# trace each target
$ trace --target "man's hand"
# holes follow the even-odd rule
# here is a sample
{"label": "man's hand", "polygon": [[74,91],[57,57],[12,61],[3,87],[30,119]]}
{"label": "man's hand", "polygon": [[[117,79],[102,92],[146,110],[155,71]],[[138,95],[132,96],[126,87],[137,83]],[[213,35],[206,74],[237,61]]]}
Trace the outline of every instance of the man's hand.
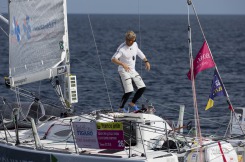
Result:
{"label": "man's hand", "polygon": [[126,64],[122,63],[122,62],[115,58],[112,58],[112,62],[118,65],[121,65],[125,70],[125,71],[129,72],[130,71],[130,67]]}
{"label": "man's hand", "polygon": [[122,65],[125,70],[125,71],[129,72],[130,71],[130,67],[126,64],[122,63]]}
{"label": "man's hand", "polygon": [[145,68],[148,72],[150,69],[150,64],[147,60],[147,62],[145,62]]}

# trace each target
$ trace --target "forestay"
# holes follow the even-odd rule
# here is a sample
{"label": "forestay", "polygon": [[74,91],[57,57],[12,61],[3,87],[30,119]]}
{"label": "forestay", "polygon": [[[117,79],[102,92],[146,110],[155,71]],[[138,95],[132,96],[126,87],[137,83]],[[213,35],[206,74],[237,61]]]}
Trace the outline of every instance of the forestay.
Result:
{"label": "forestay", "polygon": [[9,64],[9,73],[11,86],[16,86],[33,82],[49,78],[69,72],[69,65],[61,63],[66,59],[69,52],[68,47],[68,38],[66,6],[66,0],[11,0],[9,3]]}

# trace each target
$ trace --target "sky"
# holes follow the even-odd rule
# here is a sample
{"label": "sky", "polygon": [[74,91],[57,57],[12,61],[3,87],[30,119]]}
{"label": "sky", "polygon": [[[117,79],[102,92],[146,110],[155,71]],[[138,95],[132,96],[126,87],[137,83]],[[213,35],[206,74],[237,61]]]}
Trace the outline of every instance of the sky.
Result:
{"label": "sky", "polygon": [[[91,14],[96,13],[109,14],[113,13],[114,14],[172,14],[187,14],[187,0],[67,0],[68,6],[68,13],[80,13]],[[234,14],[239,14],[245,15],[245,0],[192,0],[193,3],[198,14],[229,14],[227,15]]]}
{"label": "sky", "polygon": [[[68,13],[97,14],[187,14],[187,0],[67,0]],[[193,3],[198,14],[216,14],[220,15],[224,14],[228,15],[233,14],[245,15],[245,0],[192,0]],[[0,13],[7,12],[7,0],[0,0]]]}

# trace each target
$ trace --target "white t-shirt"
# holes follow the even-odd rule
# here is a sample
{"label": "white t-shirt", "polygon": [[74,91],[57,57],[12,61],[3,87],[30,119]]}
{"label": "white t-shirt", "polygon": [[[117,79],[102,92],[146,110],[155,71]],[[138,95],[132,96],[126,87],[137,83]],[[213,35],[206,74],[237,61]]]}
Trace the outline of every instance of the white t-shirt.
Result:
{"label": "white t-shirt", "polygon": [[[135,69],[136,56],[138,55],[142,60],[146,57],[145,56],[142,51],[138,48],[138,46],[136,42],[133,43],[132,46],[128,46],[124,41],[118,48],[116,52],[112,57],[112,59],[115,58],[128,65],[131,70],[134,71]],[[124,68],[120,65],[119,64],[118,71],[122,71],[123,69]]]}

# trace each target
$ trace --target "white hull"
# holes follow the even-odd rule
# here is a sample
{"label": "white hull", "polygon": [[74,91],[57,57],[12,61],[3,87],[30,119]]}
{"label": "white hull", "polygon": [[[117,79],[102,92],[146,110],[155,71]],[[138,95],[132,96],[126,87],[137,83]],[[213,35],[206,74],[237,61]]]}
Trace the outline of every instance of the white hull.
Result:
{"label": "white hull", "polygon": [[[16,160],[23,161],[43,161],[47,162],[56,159],[60,162],[64,162],[71,161],[76,162],[80,161],[93,162],[97,161],[104,162],[111,162],[116,161],[120,162],[127,161],[142,162],[146,161],[157,162],[178,162],[177,154],[169,152],[165,150],[157,150],[150,149],[145,146],[145,150],[140,139],[135,146],[127,147],[123,150],[107,150],[103,149],[83,148],[84,149],[78,148],[76,151],[72,136],[71,137],[70,127],[69,123],[71,118],[74,121],[90,122],[94,116],[88,115],[83,115],[70,118],[65,118],[52,121],[42,124],[37,127],[38,134],[41,140],[40,141],[43,148],[35,149],[36,147],[35,143],[33,139],[33,132],[30,130],[20,130],[19,133],[20,144],[16,146],[15,144],[16,140],[15,130],[9,130],[7,134],[8,144],[6,142],[6,138],[1,138],[6,136],[4,130],[0,131],[0,161],[12,161]],[[154,120],[159,120],[158,116],[147,114],[134,114],[128,113],[128,118],[133,117],[137,117],[140,121],[143,117],[150,116]],[[142,128],[141,132],[144,139],[152,138],[157,134],[153,132],[149,133],[149,128]],[[45,138],[43,138],[48,129],[49,130]],[[160,128],[154,132],[160,132]],[[162,130],[163,134],[166,131]],[[159,122],[163,123],[163,120]],[[63,131],[63,135],[61,135]],[[64,132],[68,132],[67,134]],[[11,153],[15,152],[15,154]]]}
{"label": "white hull", "polygon": [[[174,139],[170,132],[168,133],[169,137],[166,136],[165,129],[172,130],[169,126],[164,125],[165,121],[157,116],[152,114],[147,114],[141,113],[137,114],[133,113],[109,113],[107,114],[95,114],[88,114],[77,116],[57,119],[39,125],[37,128],[38,135],[40,139],[40,145],[35,144],[32,130],[23,130],[19,131],[20,144],[16,146],[16,136],[14,130],[9,130],[7,134],[8,144],[6,142],[6,136],[4,130],[0,131],[0,161],[12,161],[16,160],[25,161],[55,161],[55,159],[61,162],[66,162],[71,160],[74,162],[79,161],[94,162],[98,161],[103,162],[111,162],[116,161],[121,162],[125,161],[150,162],[199,162],[201,157],[203,161],[220,162],[223,158],[220,149],[222,149],[226,159],[231,162],[238,162],[236,150],[232,147],[230,143],[225,142],[221,142],[219,147],[218,142],[213,141],[205,137],[202,149],[203,153],[196,152],[196,150],[200,150],[197,140],[194,138],[190,138],[186,137],[182,142],[186,142],[190,144],[177,149],[171,147],[163,149],[163,146],[167,138],[175,142],[171,143],[177,144],[178,142],[183,136],[176,134]],[[120,121],[120,119],[131,121],[133,120],[141,126],[136,126],[134,130],[135,130],[136,145],[130,147],[126,146],[124,150],[113,150],[89,148],[76,148],[71,134],[70,119],[74,122],[87,122],[91,123],[91,121],[96,120],[96,122],[107,122]],[[37,150],[38,146],[43,146]],[[126,142],[129,139],[125,139]]]}
{"label": "white hull", "polygon": [[[43,150],[36,150],[32,148],[28,147],[17,146],[11,145],[13,144],[0,143],[0,161],[3,162],[7,161],[30,162],[54,162],[56,158],[57,162],[68,162],[66,161],[79,162],[83,161],[90,162],[123,162],[127,161],[134,162],[143,162],[147,161],[162,162],[177,162],[177,156],[170,153],[166,153],[164,152],[158,153],[159,157],[154,153],[153,152],[154,156],[153,155],[148,159],[135,157],[129,158],[124,158],[121,156],[106,155],[80,154],[80,155],[72,153],[62,151],[58,152],[59,151]],[[160,157],[164,156],[164,158]]]}

